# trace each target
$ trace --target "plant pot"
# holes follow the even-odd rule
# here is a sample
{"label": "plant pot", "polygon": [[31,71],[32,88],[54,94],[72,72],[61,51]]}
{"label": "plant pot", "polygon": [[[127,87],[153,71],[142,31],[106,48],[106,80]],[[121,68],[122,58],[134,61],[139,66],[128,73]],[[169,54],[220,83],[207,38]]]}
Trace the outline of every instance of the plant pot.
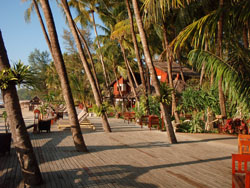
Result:
{"label": "plant pot", "polygon": [[11,133],[0,133],[0,155],[4,155],[6,152],[10,153],[11,139]]}

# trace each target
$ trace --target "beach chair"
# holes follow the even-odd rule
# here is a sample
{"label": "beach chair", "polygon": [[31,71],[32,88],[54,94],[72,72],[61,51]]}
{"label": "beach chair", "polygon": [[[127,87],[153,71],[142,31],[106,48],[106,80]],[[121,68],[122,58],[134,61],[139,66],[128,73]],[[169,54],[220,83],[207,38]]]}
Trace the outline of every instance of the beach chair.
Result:
{"label": "beach chair", "polygon": [[82,110],[78,115],[78,120],[80,124],[85,120],[86,120],[87,116],[88,118],[88,113],[84,110]]}

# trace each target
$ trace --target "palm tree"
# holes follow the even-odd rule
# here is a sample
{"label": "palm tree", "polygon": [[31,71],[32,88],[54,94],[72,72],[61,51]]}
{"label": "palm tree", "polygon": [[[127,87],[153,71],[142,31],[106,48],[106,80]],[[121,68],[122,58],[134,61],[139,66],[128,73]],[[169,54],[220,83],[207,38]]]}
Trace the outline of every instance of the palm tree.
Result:
{"label": "palm tree", "polygon": [[75,146],[77,151],[79,151],[86,152],[87,150],[81,131],[79,122],[78,120],[76,111],[70,87],[64,62],[60,48],[57,35],[55,26],[51,10],[49,5],[48,0],[40,0],[44,15],[47,25],[51,44],[52,52],[52,56],[54,60],[56,69],[58,73],[60,79],[62,91],[65,100],[69,115],[69,118],[71,126],[71,130]]}
{"label": "palm tree", "polygon": [[139,48],[137,42],[136,35],[134,29],[133,17],[132,14],[129,3],[129,0],[125,0],[128,12],[128,14],[130,22],[130,26],[132,37],[133,42],[134,46],[135,54],[137,59],[140,75],[140,79],[141,77],[142,84],[144,88],[144,93],[146,97],[147,93],[146,95],[147,92],[145,79],[144,72],[142,62],[140,57]]}
{"label": "palm tree", "polygon": [[[23,119],[20,105],[19,100],[16,89],[15,84],[9,83],[7,88],[2,90],[3,99],[8,117],[8,121],[10,125],[11,131],[13,135],[14,142],[18,159],[21,167],[21,169],[25,184],[30,186],[34,185],[38,185],[42,183],[42,177],[40,171],[32,146],[29,136],[26,129],[25,123]],[[11,68],[10,66],[2,35],[0,30],[0,71]]]}
{"label": "palm tree", "polygon": [[147,12],[146,16],[151,20],[152,20],[154,24],[159,25],[162,31],[163,41],[162,45],[163,45],[164,52],[166,52],[166,57],[168,68],[168,75],[169,87],[173,89],[171,94],[172,98],[172,105],[173,113],[175,117],[175,120],[179,125],[180,121],[179,116],[176,107],[176,96],[175,96],[173,80],[172,75],[172,64],[174,60],[174,55],[171,48],[169,44],[170,37],[168,33],[172,33],[167,29],[173,27],[174,24],[172,20],[175,20],[172,18],[176,17],[176,13],[173,11],[170,13],[165,10],[172,10],[169,8],[173,5],[170,6],[169,4],[165,3],[162,1],[152,1],[148,0],[145,4],[145,8]]}
{"label": "palm tree", "polygon": [[[221,113],[222,117],[226,118],[226,113],[225,98],[222,86],[223,75],[222,75],[218,82],[219,99]],[[218,57],[222,57],[222,45],[223,29],[223,15],[220,15],[219,21],[218,24],[217,42],[218,44],[217,53]],[[221,9],[223,8],[224,0],[219,0],[219,8]]]}
{"label": "palm tree", "polygon": [[[144,29],[140,14],[139,8],[138,5],[137,0],[132,0],[134,12],[137,24],[137,25],[141,39],[142,44],[144,52],[146,62],[149,69],[152,80],[153,86],[155,87],[156,93],[157,96],[161,97],[160,88],[160,86],[152,60],[150,52],[148,47],[147,40]],[[166,104],[161,102],[160,105],[163,116],[163,120],[164,120],[169,138],[170,142],[173,143],[177,143],[177,139],[176,139],[174,131],[172,125],[170,116]]]}
{"label": "palm tree", "polygon": [[[79,53],[80,57],[87,75],[90,82],[95,99],[97,106],[100,107],[102,106],[101,96],[100,96],[97,88],[96,83],[90,70],[87,60],[83,51],[79,36],[75,27],[75,25],[70,12],[67,1],[65,0],[61,0],[63,7],[65,13],[69,24],[69,26],[75,40]],[[105,114],[105,112],[103,112],[102,115],[103,128],[105,132],[111,132],[111,129],[108,122],[107,117]]]}
{"label": "palm tree", "polygon": [[[43,33],[47,44],[49,48],[50,52],[52,52],[50,41],[45,27],[40,11],[37,3],[37,0],[32,0],[32,2],[29,8],[26,10],[25,15],[25,19],[28,23],[30,20],[30,16],[33,9],[33,7],[34,7],[38,17]],[[27,0],[21,0],[24,2],[29,1]]]}
{"label": "palm tree", "polygon": [[[78,19],[81,20],[83,18],[79,18],[80,17],[84,17],[90,13],[92,18],[92,20],[89,16],[88,18],[92,23],[93,25],[95,34],[97,39],[97,43],[98,49],[100,49],[101,48],[100,43],[98,39],[98,35],[96,26],[94,13],[97,11],[96,6],[98,3],[98,1],[96,0],[90,0],[86,1],[78,0],[71,0],[70,3],[70,4],[78,10],[79,15],[78,15]],[[105,81],[105,85],[106,87],[109,91],[110,92],[108,81],[108,78],[106,69],[101,50],[99,50],[99,52],[100,59],[103,71]],[[84,9],[87,8],[88,10]]]}

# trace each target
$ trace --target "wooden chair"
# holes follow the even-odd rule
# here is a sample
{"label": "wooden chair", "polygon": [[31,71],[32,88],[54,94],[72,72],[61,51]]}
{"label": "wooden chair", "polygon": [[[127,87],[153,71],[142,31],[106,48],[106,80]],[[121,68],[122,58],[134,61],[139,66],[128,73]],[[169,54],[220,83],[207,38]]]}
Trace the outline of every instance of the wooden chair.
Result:
{"label": "wooden chair", "polygon": [[153,125],[157,125],[157,129],[160,130],[160,124],[159,117],[155,115],[150,115],[149,117],[149,121],[148,126],[151,131],[152,124]]}
{"label": "wooden chair", "polygon": [[246,135],[240,134],[238,136],[238,150],[239,154],[250,154],[250,135]]}
{"label": "wooden chair", "polygon": [[123,115],[124,119],[124,123],[126,119],[127,120],[129,125],[130,120],[132,123],[132,120],[135,120],[135,112],[124,112]]}
{"label": "wooden chair", "polygon": [[250,171],[249,167],[250,159],[250,155],[242,154],[232,154],[232,188],[236,188],[234,187],[241,188],[250,188]]}

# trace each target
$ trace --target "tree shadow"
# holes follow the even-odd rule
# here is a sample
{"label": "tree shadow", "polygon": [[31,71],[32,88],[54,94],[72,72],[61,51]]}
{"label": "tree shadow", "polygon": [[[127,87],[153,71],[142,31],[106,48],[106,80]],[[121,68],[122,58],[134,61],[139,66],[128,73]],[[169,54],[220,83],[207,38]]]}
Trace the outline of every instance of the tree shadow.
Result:
{"label": "tree shadow", "polygon": [[197,143],[208,142],[213,141],[228,140],[236,140],[239,138],[235,137],[224,137],[222,138],[214,138],[208,139],[196,140],[182,141],[178,142],[178,144],[182,144]]}
{"label": "tree shadow", "polygon": [[[204,163],[215,161],[220,161],[224,160],[231,159],[231,156],[226,156],[224,157],[212,158],[210,159],[185,162],[167,164],[144,167],[141,167],[129,165],[107,165],[91,167],[84,163],[84,160],[81,164],[82,168],[78,168],[69,170],[63,170],[59,171],[47,172],[42,174],[45,180],[45,184],[67,185],[67,187],[90,187],[95,185],[104,187],[108,185],[114,187],[150,187],[155,188],[160,186],[152,183],[148,183],[148,180],[144,182],[138,181],[138,177],[144,175],[150,171],[164,168],[169,175],[178,177],[179,181],[183,181],[183,187],[186,184],[202,187],[203,183],[199,181],[199,178],[195,179],[195,178],[190,179],[185,174],[179,175],[173,172],[168,168],[189,165]],[[166,186],[167,188],[167,181]]]}

